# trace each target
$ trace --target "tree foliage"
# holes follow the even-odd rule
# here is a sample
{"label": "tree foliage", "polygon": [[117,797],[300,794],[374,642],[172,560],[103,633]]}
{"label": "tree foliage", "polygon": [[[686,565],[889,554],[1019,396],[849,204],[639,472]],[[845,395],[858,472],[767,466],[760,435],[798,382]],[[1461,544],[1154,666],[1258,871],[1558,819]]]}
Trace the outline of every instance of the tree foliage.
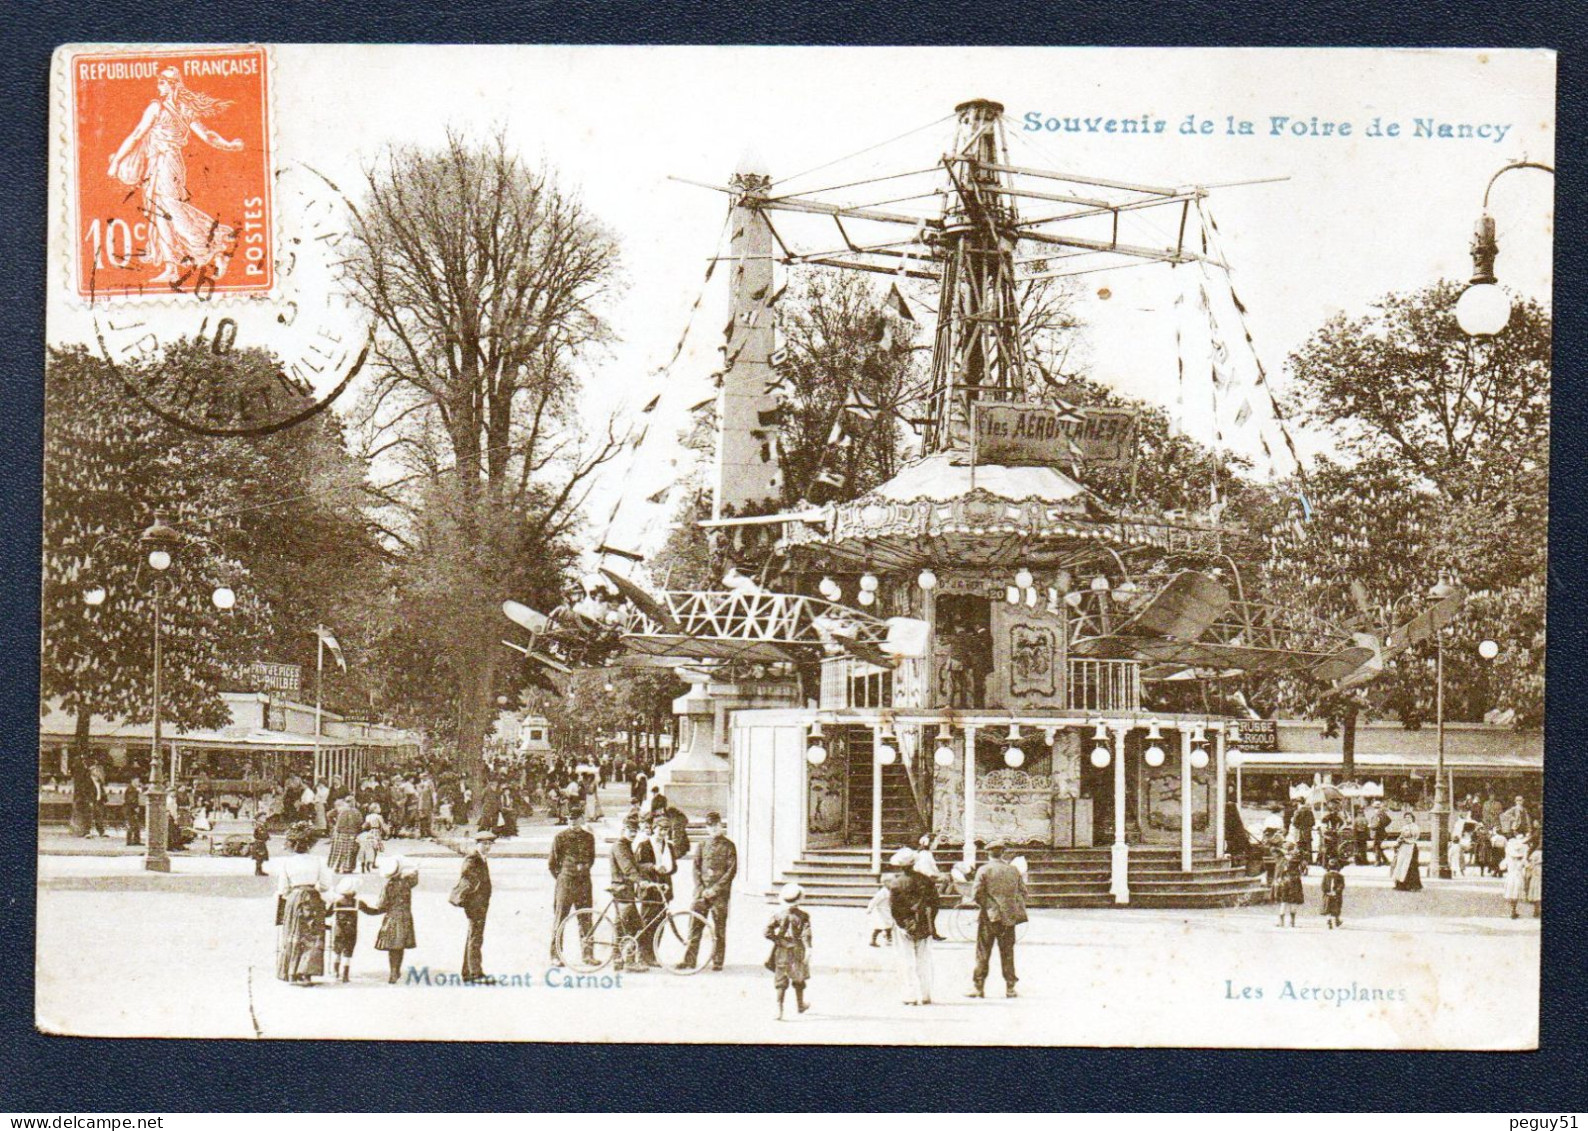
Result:
{"label": "tree foliage", "polygon": [[[152,385],[201,363],[220,380],[234,367],[270,368],[276,360],[256,350],[216,358],[205,342],[182,341],[118,374],[82,347],[50,351],[46,373],[41,661],[41,711],[55,706],[79,718],[73,773],[81,770],[91,715],[144,723],[152,716],[153,599],[158,586],[162,609],[162,719],[172,731],[223,726],[231,720],[219,692],[242,684],[241,667],[255,660],[303,660],[315,622],[335,620],[346,594],[372,577],[379,564],[359,513],[359,469],[342,446],[339,428],[331,415],[264,437],[207,438],[162,421],[130,395],[123,380]],[[138,537],[159,516],[183,536],[167,572],[152,571]],[[236,607],[223,613],[211,600],[220,585],[236,592]],[[88,590],[104,591],[101,605],[84,602]]]}
{"label": "tree foliage", "polygon": [[379,472],[384,522],[395,544],[394,579],[380,621],[378,649],[389,681],[382,696],[446,739],[479,775],[497,697],[516,681],[500,643],[502,599],[556,603],[592,473],[622,446],[613,432],[591,443],[581,430],[578,409],[580,374],[611,336],[603,311],[618,282],[616,242],[550,170],[530,168],[498,137],[479,145],[451,133],[439,149],[391,148],[368,170],[347,267],[348,284],[376,324],[375,379],[357,419],[366,455]]}

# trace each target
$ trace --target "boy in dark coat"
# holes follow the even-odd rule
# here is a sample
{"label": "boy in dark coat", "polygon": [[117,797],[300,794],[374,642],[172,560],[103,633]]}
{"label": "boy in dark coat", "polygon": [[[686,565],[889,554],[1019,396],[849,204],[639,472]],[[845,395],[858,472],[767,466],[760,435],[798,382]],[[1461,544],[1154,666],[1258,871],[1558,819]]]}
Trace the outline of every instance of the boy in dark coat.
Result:
{"label": "boy in dark coat", "polygon": [[804,893],[799,885],[790,883],[780,893],[781,909],[773,915],[764,933],[773,946],[766,965],[774,974],[774,986],[777,997],[777,1019],[783,1020],[786,991],[791,984],[794,988],[798,1013],[804,1013],[810,1006],[803,993],[809,978],[809,954],[812,943],[811,917],[798,904]]}
{"label": "boy in dark coat", "polygon": [[248,853],[255,863],[255,876],[265,876],[264,863],[269,859],[268,844],[268,818],[262,817],[255,822],[253,829],[253,836]]}

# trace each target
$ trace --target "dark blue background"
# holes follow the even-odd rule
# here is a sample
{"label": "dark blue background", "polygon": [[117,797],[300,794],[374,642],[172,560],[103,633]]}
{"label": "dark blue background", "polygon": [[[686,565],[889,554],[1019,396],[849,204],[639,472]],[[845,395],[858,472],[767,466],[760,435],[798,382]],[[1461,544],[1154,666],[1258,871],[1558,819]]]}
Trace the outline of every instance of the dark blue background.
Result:
{"label": "dark blue background", "polygon": [[[240,2],[21,5],[3,0],[0,121],[0,336],[4,587],[3,773],[11,784],[0,799],[0,942],[5,982],[0,998],[0,1109],[35,1112],[201,1110],[861,1109],[1436,1110],[1543,1112],[1581,1110],[1584,1096],[1583,805],[1583,696],[1574,661],[1582,649],[1583,471],[1583,213],[1574,207],[1558,211],[1548,770],[1550,897],[1544,935],[1542,1049],[1535,1055],[1084,1050],[488,1045],[353,1042],[117,1041],[41,1037],[32,1029],[39,542],[39,485],[48,59],[59,43],[89,41],[760,43],[1503,46],[1560,48],[1559,201],[1583,199],[1583,28],[1564,3],[1302,4],[863,4],[794,0],[659,4],[453,1],[398,5]],[[655,1013],[634,1017],[634,1033],[665,1038],[683,1018]],[[113,933],[142,927],[104,921],[88,928]]]}

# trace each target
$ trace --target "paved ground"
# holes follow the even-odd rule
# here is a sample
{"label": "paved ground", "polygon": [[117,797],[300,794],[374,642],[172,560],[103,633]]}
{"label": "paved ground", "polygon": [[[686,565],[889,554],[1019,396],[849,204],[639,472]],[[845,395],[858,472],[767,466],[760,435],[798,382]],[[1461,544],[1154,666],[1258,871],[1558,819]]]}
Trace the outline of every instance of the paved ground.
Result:
{"label": "paved ground", "polygon": [[[870,948],[863,911],[814,907],[815,952],[810,1014],[778,1023],[761,933],[771,908],[751,896],[737,896],[730,921],[728,970],[682,979],[658,972],[578,986],[570,973],[549,967],[550,879],[542,857],[553,828],[531,828],[492,862],[496,891],[485,947],[486,967],[508,983],[490,988],[442,984],[459,970],[464,929],[462,913],[445,902],[460,863],[445,845],[396,842],[392,848],[421,859],[415,910],[419,943],[408,963],[431,982],[386,986],[385,955],[371,948],[376,920],[366,917],[351,984],[295,988],[273,978],[273,880],[254,877],[250,860],[177,856],[172,875],[145,874],[135,856],[52,854],[40,856],[37,1022],[48,1032],[121,1035],[868,1043],[1060,1044],[1526,1048],[1536,1044],[1540,923],[1509,920],[1497,880],[1435,881],[1422,893],[1395,893],[1380,869],[1349,869],[1345,928],[1330,932],[1319,915],[1316,874],[1297,929],[1277,928],[1269,907],[1200,911],[1105,909],[1038,912],[1019,953],[1021,998],[1005,1000],[995,974],[987,1001],[967,1000],[972,954],[965,944],[937,944],[935,1004],[904,1006],[888,951]],[[675,905],[688,899],[687,859]]]}

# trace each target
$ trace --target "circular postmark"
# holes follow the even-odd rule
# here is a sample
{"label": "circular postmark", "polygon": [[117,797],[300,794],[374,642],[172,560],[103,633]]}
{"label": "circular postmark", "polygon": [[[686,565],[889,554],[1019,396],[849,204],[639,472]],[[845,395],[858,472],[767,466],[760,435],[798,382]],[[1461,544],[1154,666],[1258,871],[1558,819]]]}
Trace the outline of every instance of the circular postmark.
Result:
{"label": "circular postmark", "polygon": [[[368,355],[374,333],[371,319],[359,308],[344,280],[343,263],[352,245],[355,210],[333,181],[301,163],[284,163],[272,179],[275,225],[274,283],[268,294],[241,295],[218,293],[214,267],[187,262],[128,302],[123,296],[89,301],[98,348],[128,391],[161,419],[188,430],[211,436],[263,435],[293,426],[323,411],[349,387]],[[239,236],[231,251],[232,267],[248,252],[249,215],[216,219]]]}

